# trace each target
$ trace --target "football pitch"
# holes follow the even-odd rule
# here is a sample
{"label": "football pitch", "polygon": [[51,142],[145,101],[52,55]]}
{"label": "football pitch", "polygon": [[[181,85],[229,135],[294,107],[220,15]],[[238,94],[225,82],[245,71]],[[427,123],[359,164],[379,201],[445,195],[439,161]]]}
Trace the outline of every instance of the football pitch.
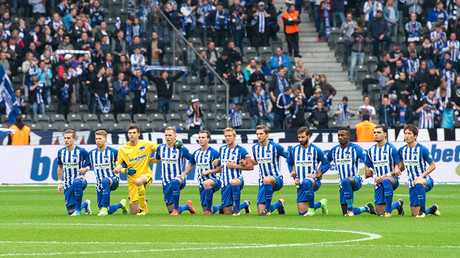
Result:
{"label": "football pitch", "polygon": [[[198,215],[192,215],[187,211],[180,216],[170,217],[163,202],[162,187],[157,185],[147,188],[148,216],[122,215],[121,209],[111,216],[97,217],[96,193],[94,185],[89,185],[82,200],[91,199],[93,214],[73,217],[67,215],[63,195],[58,194],[55,186],[35,187],[30,186],[0,187],[0,256],[57,256],[61,257],[83,255],[94,257],[122,256],[126,257],[157,256],[259,257],[263,256],[280,257],[332,256],[336,257],[389,256],[413,257],[417,256],[446,257],[460,257],[460,234],[459,209],[460,185],[437,185],[427,195],[427,207],[437,203],[442,216],[438,217],[430,215],[423,219],[411,217],[407,185],[401,185],[395,192],[394,200],[403,198],[406,215],[398,217],[395,210],[392,218],[384,218],[366,213],[352,217],[342,217],[339,203],[338,186],[334,184],[323,184],[316,194],[316,200],[328,198],[329,215],[321,215],[320,208],[313,217],[299,216],[295,205],[296,186],[285,186],[281,191],[274,194],[274,201],[282,197],[286,202],[286,215],[278,215],[276,211],[269,217],[258,217],[256,208],[257,186],[245,186],[242,192],[242,200],[249,199],[252,203],[253,214],[236,217],[222,215],[202,216],[197,186],[187,186],[181,193],[181,204],[185,204],[186,200],[192,200]],[[373,186],[365,185],[355,195],[355,207],[373,200]],[[121,186],[111,195],[111,204],[127,197],[127,186]],[[214,196],[214,203],[220,202],[220,192]]]}

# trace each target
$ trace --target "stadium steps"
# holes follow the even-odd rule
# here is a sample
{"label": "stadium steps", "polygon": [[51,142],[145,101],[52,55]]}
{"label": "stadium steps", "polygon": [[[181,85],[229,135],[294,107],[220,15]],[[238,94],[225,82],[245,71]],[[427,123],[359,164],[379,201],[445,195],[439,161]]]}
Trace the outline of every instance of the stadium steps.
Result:
{"label": "stadium steps", "polygon": [[[328,45],[324,40],[320,43],[317,42],[318,35],[314,24],[314,20],[312,21],[304,11],[301,15],[302,22],[299,26],[300,34],[299,48],[302,59],[310,75],[316,73],[325,74],[329,83],[337,90],[337,94],[334,98],[333,103],[334,110],[343,97],[343,96],[347,96],[352,110],[357,111],[359,106],[362,105],[362,95],[361,90],[358,89],[354,83],[349,82],[348,77],[348,68],[345,72],[340,62],[338,62],[335,56],[335,51],[330,49]],[[356,117],[352,117],[350,123],[352,127],[359,122]],[[296,58],[297,61],[300,58]]]}

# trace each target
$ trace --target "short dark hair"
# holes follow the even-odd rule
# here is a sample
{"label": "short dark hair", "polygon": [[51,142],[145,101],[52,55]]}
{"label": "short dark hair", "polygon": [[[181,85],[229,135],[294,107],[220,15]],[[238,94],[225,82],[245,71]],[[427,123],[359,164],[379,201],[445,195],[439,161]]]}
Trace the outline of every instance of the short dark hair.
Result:
{"label": "short dark hair", "polygon": [[203,130],[199,131],[199,134],[204,133],[206,134],[208,139],[212,138],[211,137],[211,133],[207,130]]}
{"label": "short dark hair", "polygon": [[128,128],[128,131],[134,129],[138,130],[136,131],[139,132],[140,132],[140,130],[139,126],[135,124],[131,124]]}
{"label": "short dark hair", "polygon": [[342,101],[345,101],[343,100],[348,101],[348,97],[346,96],[345,95],[342,99]]}
{"label": "short dark hair", "polygon": [[375,127],[374,130],[377,129],[382,129],[384,133],[387,133],[387,128],[383,126],[379,125]]}
{"label": "short dark hair", "polygon": [[303,133],[306,133],[307,136],[311,135],[311,133],[308,127],[304,126],[300,127],[297,131],[297,135],[299,135]]}
{"label": "short dark hair", "polygon": [[407,130],[411,131],[416,136],[418,135],[418,131],[419,131],[417,127],[415,125],[411,124],[407,124],[404,128],[404,129],[403,133],[404,132]]}
{"label": "short dark hair", "polygon": [[256,131],[259,130],[263,130],[264,132],[264,133],[268,134],[270,130],[270,128],[268,126],[264,125],[260,125],[256,126]]}
{"label": "short dark hair", "polygon": [[337,130],[340,131],[345,131],[349,134],[350,134],[350,130],[349,127],[344,126],[342,127],[341,127]]}

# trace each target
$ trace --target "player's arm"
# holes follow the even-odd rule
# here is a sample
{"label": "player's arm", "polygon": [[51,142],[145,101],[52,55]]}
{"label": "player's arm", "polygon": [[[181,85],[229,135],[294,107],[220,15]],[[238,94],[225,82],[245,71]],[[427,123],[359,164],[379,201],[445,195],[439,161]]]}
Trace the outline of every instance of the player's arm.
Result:
{"label": "player's arm", "polygon": [[287,159],[286,160],[288,167],[289,173],[290,171],[290,175],[294,180],[296,185],[299,185],[300,183],[300,181],[298,180],[294,162],[294,157],[293,159],[294,154],[292,149]]}
{"label": "player's arm", "polygon": [[190,161],[189,163],[185,169],[179,176],[179,177],[184,178],[185,178],[188,173],[195,167],[195,164],[192,164]]}
{"label": "player's arm", "polygon": [[279,154],[279,156],[281,156],[285,158],[286,159],[288,158],[289,154],[287,150],[279,144],[275,143],[275,147],[277,150]]}
{"label": "player's arm", "polygon": [[255,167],[256,164],[257,166],[258,164],[255,153],[255,146],[254,144],[252,148],[253,154],[252,163]]}
{"label": "player's arm", "polygon": [[326,156],[318,147],[318,159],[321,163],[321,165],[319,169],[317,170],[316,177],[319,181],[320,180],[322,179],[322,175],[328,171],[330,167],[330,163]]}
{"label": "player's arm", "polygon": [[88,156],[87,160],[86,158],[86,163],[83,167],[78,170],[79,173],[83,175],[87,173],[91,167],[91,158]]}
{"label": "player's arm", "polygon": [[365,176],[365,178],[369,178],[374,176],[373,165],[373,163],[368,153],[364,162]]}
{"label": "player's arm", "polygon": [[222,171],[222,167],[220,164],[219,166],[213,169],[204,171],[202,172],[202,176],[207,176],[205,175],[219,173]]}
{"label": "player's arm", "polygon": [[421,152],[422,157],[429,165],[429,166],[425,172],[420,175],[421,180],[422,179],[427,176],[433,171],[436,169],[436,166],[431,154],[429,153],[428,149],[424,148],[423,148]]}
{"label": "player's arm", "polygon": [[63,165],[58,165],[57,172],[58,185],[57,189],[60,194],[64,193],[63,192],[62,185],[63,169]]}
{"label": "player's arm", "polygon": [[401,172],[404,171],[404,164],[399,153],[395,147],[394,146],[391,150],[391,154],[396,165],[395,166],[393,170],[388,174],[386,174],[387,177],[392,176],[397,176],[401,175]]}
{"label": "player's arm", "polygon": [[234,162],[231,161],[227,163],[227,167],[230,169],[239,169],[248,171],[249,170],[253,170],[254,166],[251,158],[249,157],[246,158],[241,160],[240,159],[240,164],[238,164]]}
{"label": "player's arm", "polygon": [[152,157],[151,159],[150,157],[149,164],[155,164],[160,162],[160,160],[158,159],[155,158],[157,157]]}

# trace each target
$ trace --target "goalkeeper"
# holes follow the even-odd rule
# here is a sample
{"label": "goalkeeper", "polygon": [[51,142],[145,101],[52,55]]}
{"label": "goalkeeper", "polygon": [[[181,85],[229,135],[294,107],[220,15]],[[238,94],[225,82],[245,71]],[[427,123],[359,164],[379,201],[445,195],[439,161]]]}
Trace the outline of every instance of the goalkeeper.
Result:
{"label": "goalkeeper", "polygon": [[129,193],[128,191],[129,198],[130,210],[131,214],[136,214],[139,216],[147,215],[147,206],[145,200],[145,194],[146,188],[153,182],[153,175],[149,165],[150,158],[153,152],[157,152],[157,145],[149,141],[139,140],[140,132],[139,127],[133,124],[128,127],[128,135],[129,141],[120,148],[118,152],[117,166],[113,172],[118,173],[127,173],[128,175]]}

